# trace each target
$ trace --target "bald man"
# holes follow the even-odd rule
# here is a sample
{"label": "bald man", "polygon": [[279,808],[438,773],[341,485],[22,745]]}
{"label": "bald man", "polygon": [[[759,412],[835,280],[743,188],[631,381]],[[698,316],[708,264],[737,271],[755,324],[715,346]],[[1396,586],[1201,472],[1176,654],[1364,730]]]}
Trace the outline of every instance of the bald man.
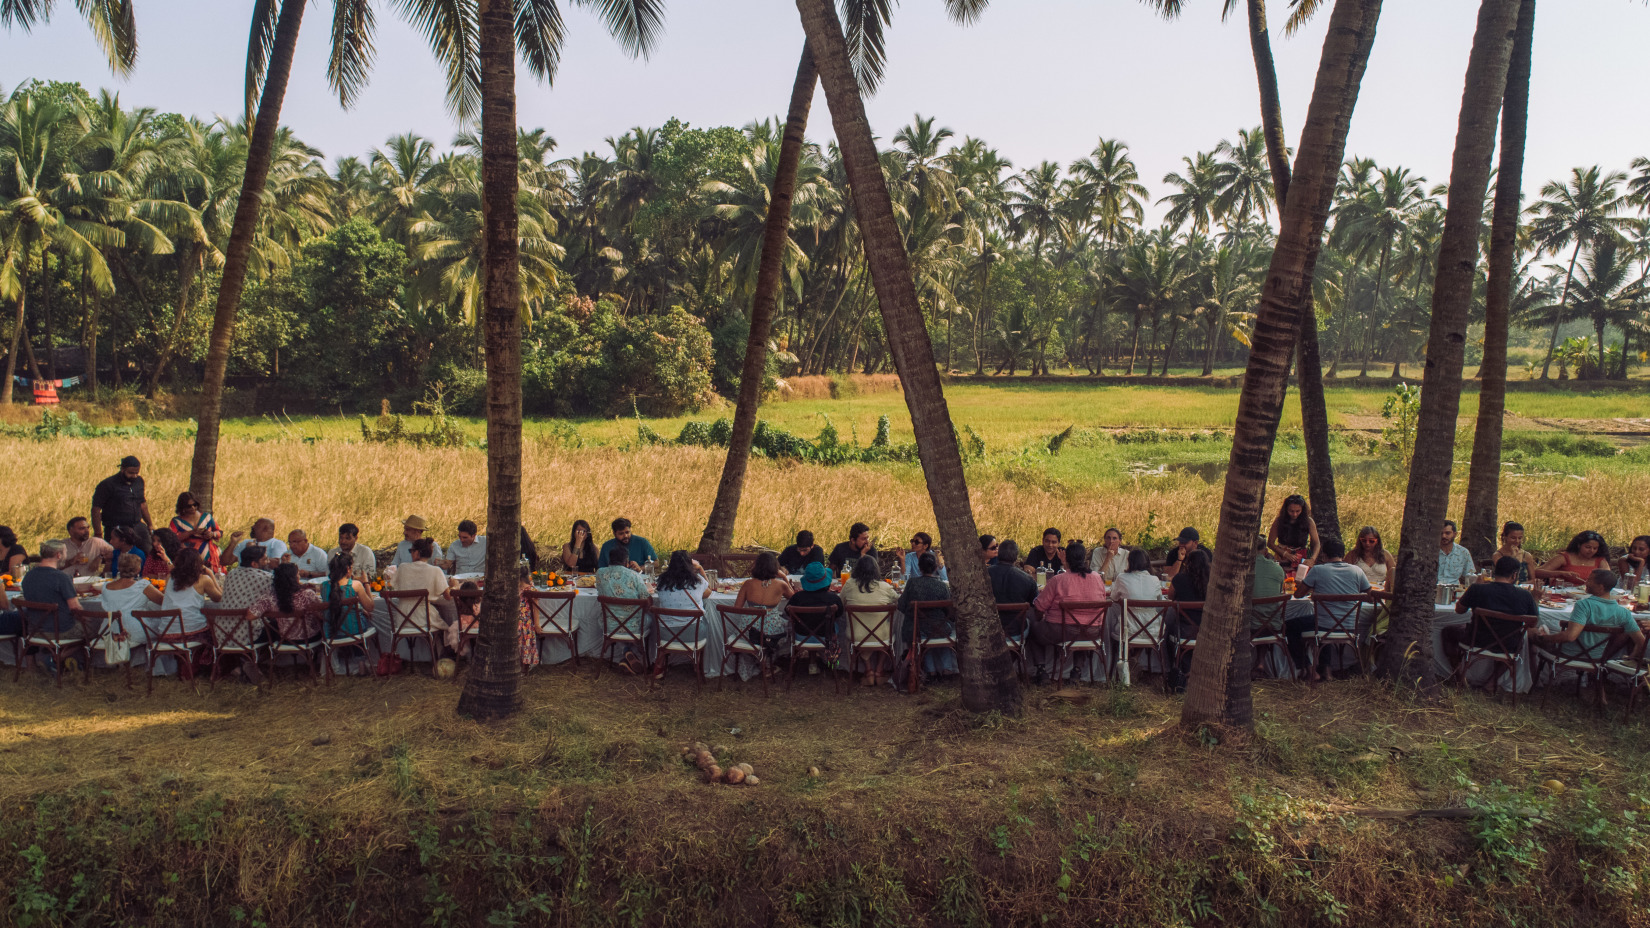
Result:
{"label": "bald man", "polygon": [[289,533],[287,541],[289,553],[282,561],[297,565],[300,578],[305,579],[324,577],[328,574],[328,557],[325,551],[309,542],[307,535],[302,529],[296,529]]}

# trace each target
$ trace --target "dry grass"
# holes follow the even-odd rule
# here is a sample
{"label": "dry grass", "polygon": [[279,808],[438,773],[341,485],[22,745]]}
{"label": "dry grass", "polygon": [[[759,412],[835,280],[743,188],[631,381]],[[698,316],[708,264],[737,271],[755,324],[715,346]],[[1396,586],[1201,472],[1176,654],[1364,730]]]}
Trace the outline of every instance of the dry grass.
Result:
{"label": "dry grass", "polygon": [[[429,520],[444,545],[461,519],[485,520],[485,458],[481,450],[422,450],[342,441],[226,440],[220,450],[216,515],[226,530],[246,527],[257,517],[273,517],[282,532],[303,527],[315,538],[329,539],[340,522],[355,521],[374,546],[396,540],[401,519],[413,512]],[[610,447],[567,449],[547,440],[528,442],[524,452],[524,520],[544,548],[559,544],[574,518],[586,518],[599,528],[619,514],[634,519],[637,531],[665,550],[697,544],[725,455],[720,449],[660,447],[623,451]],[[1044,473],[983,464],[971,472],[971,497],[980,529],[1026,542],[1051,524],[1076,537],[1095,539],[1111,525],[1133,540],[1155,514],[1155,534],[1171,534],[1184,524],[1211,527],[1217,521],[1221,485],[1188,473],[1142,478],[1096,475],[1091,485],[1067,489]],[[854,521],[864,521],[889,545],[933,526],[926,490],[917,467],[834,467],[756,460],[751,468],[735,535],[739,544],[784,545],[802,527],[834,540]],[[8,441],[7,452],[13,475],[50,474],[42,483],[16,478],[17,491],[0,496],[0,524],[11,525],[27,543],[61,535],[68,518],[88,512],[91,489],[128,453],[141,457],[156,518],[168,518],[174,493],[186,487],[192,444],[186,440],[62,439],[46,442]],[[1650,472],[1567,478],[1507,478],[1502,493],[1504,517],[1522,521],[1535,539],[1567,538],[1582,527],[1596,528],[1616,543],[1645,531],[1642,509],[1622,502],[1650,498]],[[1380,526],[1393,544],[1402,510],[1403,484],[1391,478],[1355,477],[1341,481],[1342,524]],[[1274,496],[1298,489],[1285,482],[1274,487]],[[1464,493],[1458,480],[1455,512]]]}
{"label": "dry grass", "polygon": [[861,374],[841,375],[814,375],[786,378],[779,382],[777,398],[783,401],[840,399],[852,396],[902,392],[902,387],[898,375],[892,374],[867,375]]}

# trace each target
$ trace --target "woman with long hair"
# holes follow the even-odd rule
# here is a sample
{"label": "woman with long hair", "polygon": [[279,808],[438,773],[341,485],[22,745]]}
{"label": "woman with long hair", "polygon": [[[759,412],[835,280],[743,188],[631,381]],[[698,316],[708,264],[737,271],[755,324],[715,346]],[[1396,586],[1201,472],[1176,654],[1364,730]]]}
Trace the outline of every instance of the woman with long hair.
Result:
{"label": "woman with long hair", "polygon": [[536,545],[524,524],[520,528],[520,546],[521,556],[527,559],[530,572],[537,572],[539,568],[540,557]]}
{"label": "woman with long hair", "polygon": [[[182,615],[182,629],[185,634],[194,635],[206,632],[207,624],[201,610],[206,601],[220,602],[223,594],[216,579],[206,567],[198,552],[187,548],[181,550],[165,583],[164,593],[154,588],[153,584],[148,585],[145,592],[150,602],[160,606],[162,610],[178,610]],[[164,630],[158,627],[146,628],[149,638],[158,637]]]}
{"label": "woman with long hair", "polygon": [[[370,624],[370,618],[375,602],[367,585],[351,577],[354,566],[354,556],[349,552],[341,552],[329,558],[327,579],[321,584],[318,598],[328,606],[322,633],[328,638],[350,637],[360,635]],[[356,601],[353,605],[345,605],[352,598]],[[361,649],[365,657],[364,645]]]}
{"label": "woman with long hair", "polygon": [[1492,562],[1502,557],[1511,557],[1521,562],[1517,582],[1526,583],[1531,581],[1540,567],[1540,562],[1530,553],[1524,549],[1525,529],[1519,522],[1508,521],[1504,525],[1500,536],[1501,544],[1491,559]]}
{"label": "woman with long hair", "polygon": [[7,575],[17,578],[20,565],[27,562],[27,551],[19,542],[17,535],[9,526],[0,526],[0,557],[4,557],[3,572]]}
{"label": "woman with long hair", "polygon": [[273,572],[271,588],[252,608],[254,613],[268,617],[276,617],[282,639],[293,641],[312,641],[320,639],[322,621],[311,611],[323,601],[315,588],[302,584],[296,564],[286,563],[276,567]]}
{"label": "woman with long hair", "polygon": [[586,520],[580,519],[573,523],[569,540],[562,548],[561,555],[564,570],[569,572],[590,573],[597,570],[599,561],[599,551],[594,543],[590,525]]}
{"label": "woman with long hair", "polygon": [[[842,587],[840,595],[845,607],[874,607],[897,606],[900,594],[883,576],[876,556],[864,555],[853,562],[849,580]],[[849,640],[856,645],[872,643],[873,639],[893,640],[894,626],[891,621],[885,624],[848,613]],[[862,682],[869,687],[878,685],[886,679],[892,668],[883,666],[884,654],[871,654],[868,660]]]}
{"label": "woman with long hair", "polygon": [[1269,530],[1268,545],[1285,567],[1292,570],[1304,561],[1315,563],[1321,552],[1321,543],[1317,527],[1311,515],[1309,505],[1303,496],[1296,494],[1285,499]]}
{"label": "woman with long hair", "polygon": [[787,600],[796,592],[786,576],[781,576],[776,553],[769,551],[760,554],[753,563],[750,577],[739,587],[735,607],[761,607],[767,612],[753,630],[753,642],[766,650],[768,659],[764,665],[764,675],[772,677],[774,653],[789,626],[784,611]]}
{"label": "woman with long hair", "polygon": [[202,510],[197,498],[190,492],[186,491],[179,494],[175,507],[175,513],[169,527],[179,538],[182,545],[197,550],[208,565],[219,562],[218,540],[223,536],[211,513]]}
{"label": "woman with long hair", "polygon": [[[1066,545],[1064,561],[1066,569],[1048,577],[1046,584],[1033,603],[1038,615],[1031,623],[1030,633],[1034,642],[1055,649],[1065,642],[1096,639],[1103,631],[1103,622],[1107,609],[1108,594],[1102,574],[1092,569],[1088,551],[1080,541],[1073,540]],[[1071,607],[1071,603],[1100,603],[1098,607]],[[1077,673],[1074,665],[1070,672]]]}
{"label": "woman with long hair", "polygon": [[[711,588],[702,568],[684,549],[672,551],[665,569],[656,582],[655,604],[660,608],[704,612],[704,599]],[[689,624],[689,620],[673,616],[659,616],[659,625],[675,633]],[[665,671],[668,653],[660,648],[652,671],[656,678],[662,678]],[[703,637],[704,625],[701,621],[701,637]],[[661,631],[661,641],[665,640]]]}
{"label": "woman with long hair", "polygon": [[1593,571],[1599,569],[1610,570],[1609,548],[1601,534],[1588,529],[1575,535],[1565,550],[1557,554],[1535,572],[1535,577],[1572,585],[1585,585]]}
{"label": "woman with long hair", "polygon": [[1633,538],[1620,562],[1618,574],[1624,587],[1631,589],[1641,583],[1650,582],[1650,535],[1641,535]]}
{"label": "woman with long hair", "polygon": [[1359,530],[1354,549],[1346,560],[1361,569],[1372,586],[1384,587],[1390,577],[1394,577],[1396,570],[1395,557],[1384,549],[1382,538],[1378,530],[1372,526],[1365,526]]}

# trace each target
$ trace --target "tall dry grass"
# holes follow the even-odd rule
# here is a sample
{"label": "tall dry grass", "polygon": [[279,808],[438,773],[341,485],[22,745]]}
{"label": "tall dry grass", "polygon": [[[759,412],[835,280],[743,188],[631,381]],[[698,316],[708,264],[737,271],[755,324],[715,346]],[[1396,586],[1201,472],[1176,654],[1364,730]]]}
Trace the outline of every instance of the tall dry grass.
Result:
{"label": "tall dry grass", "polygon": [[[267,515],[283,531],[302,527],[317,539],[331,539],[342,521],[361,525],[365,542],[381,546],[399,538],[399,522],[410,513],[429,520],[444,545],[461,519],[486,520],[485,456],[479,449],[429,450],[338,441],[315,442],[230,440],[221,445],[215,510],[226,533]],[[623,514],[661,550],[696,545],[713,498],[725,453],[720,449],[661,447],[624,451],[608,447],[568,449],[540,440],[524,448],[524,521],[547,554],[563,541],[573,519],[585,518],[604,536],[606,522]],[[835,467],[753,460],[735,535],[738,543],[783,546],[803,527],[829,542],[844,537],[850,522],[865,521],[884,545],[902,544],[914,531],[934,529],[928,496],[917,467]],[[1048,526],[1058,526],[1070,537],[1098,539],[1107,526],[1118,526],[1132,542],[1155,516],[1155,535],[1170,535],[1186,524],[1212,531],[1217,520],[1222,485],[1191,475],[1103,478],[1087,489],[1051,489],[983,465],[970,469],[971,498],[980,530],[1030,543]],[[191,441],[100,438],[5,442],[12,480],[0,503],[0,523],[13,527],[27,544],[62,536],[69,517],[88,514],[92,489],[128,453],[141,457],[156,522],[169,519],[176,493],[187,487]],[[1617,546],[1650,528],[1641,502],[1650,494],[1650,473],[1546,479],[1508,478],[1502,489],[1502,517],[1525,523],[1534,549],[1552,547],[1582,528],[1596,528]],[[1340,499],[1343,526],[1376,525],[1396,545],[1404,485],[1393,478],[1343,478]],[[1273,487],[1273,500],[1300,487],[1284,482]],[[1452,512],[1459,513],[1465,489],[1458,482]]]}

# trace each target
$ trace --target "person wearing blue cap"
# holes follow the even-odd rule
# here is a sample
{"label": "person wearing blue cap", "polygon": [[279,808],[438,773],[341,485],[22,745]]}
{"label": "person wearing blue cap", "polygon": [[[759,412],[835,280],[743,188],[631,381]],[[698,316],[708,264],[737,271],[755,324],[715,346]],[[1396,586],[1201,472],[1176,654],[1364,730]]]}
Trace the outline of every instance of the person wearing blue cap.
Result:
{"label": "person wearing blue cap", "polygon": [[[833,579],[830,571],[824,563],[815,561],[807,564],[802,573],[801,590],[792,595],[788,604],[793,607],[834,607],[833,616],[839,617],[843,614],[844,604],[840,596],[831,589]],[[818,626],[809,623],[816,617],[809,616],[798,619],[795,629],[796,636],[817,638],[828,643],[827,660],[833,660],[837,653],[837,635],[836,618],[830,618]],[[808,673],[816,675],[819,671],[818,663],[810,660]]]}

